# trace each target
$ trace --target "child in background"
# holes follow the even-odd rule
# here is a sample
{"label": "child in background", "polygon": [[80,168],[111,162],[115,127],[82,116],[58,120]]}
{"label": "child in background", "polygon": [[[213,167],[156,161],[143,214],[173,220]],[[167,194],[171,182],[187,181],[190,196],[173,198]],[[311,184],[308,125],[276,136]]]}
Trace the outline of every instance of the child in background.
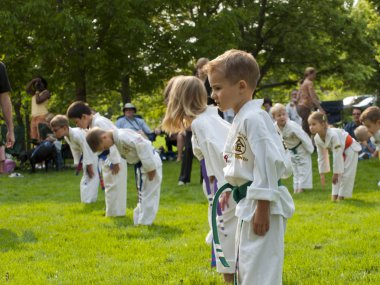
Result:
{"label": "child in background", "polygon": [[357,127],[354,131],[355,136],[360,144],[362,149],[361,150],[359,154],[359,160],[368,159],[374,156],[377,156],[376,146],[372,143],[371,139],[371,135],[368,131],[367,127],[363,125]]}
{"label": "child in background", "polygon": [[[101,158],[99,164],[102,170],[101,172],[103,176],[105,187],[106,216],[125,216],[126,212],[126,205],[127,195],[126,191],[127,185],[127,168],[125,160],[121,158],[119,153],[115,146],[112,146],[109,151],[101,154]],[[77,126],[83,129],[98,127],[108,130],[117,129],[115,125],[108,119],[102,116],[98,113],[93,112],[89,106],[85,103],[78,100],[70,105],[67,111],[67,118],[74,120]]]}
{"label": "child in background", "polygon": [[319,112],[314,112],[309,117],[308,122],[311,134],[315,135],[314,139],[317,148],[318,158],[318,165],[322,187],[325,187],[325,173],[330,172],[330,167],[328,150],[331,150],[333,158],[332,196],[332,201],[341,200],[352,196],[355,179],[358,160],[358,153],[361,149],[360,144],[345,131],[343,129],[333,128],[329,128],[326,115]]}
{"label": "child in background", "polygon": [[[237,255],[236,276],[238,284],[249,285],[282,284],[282,272],[284,257],[284,238],[286,222],[292,215],[294,211],[294,203],[286,187],[280,185],[280,178],[287,172],[287,160],[285,150],[281,140],[268,113],[262,109],[263,100],[251,100],[260,75],[258,64],[251,54],[237,50],[229,50],[222,55],[211,61],[206,66],[212,90],[212,96],[222,112],[233,107],[235,117],[227,137],[224,149],[224,157],[226,164],[224,171],[225,178],[233,188],[233,196],[237,202],[236,213],[238,220],[238,225],[236,235],[236,249]],[[226,188],[222,187],[216,195]]]}
{"label": "child in background", "polygon": [[[204,191],[205,195],[209,200],[210,205],[208,215],[211,229],[211,208],[214,195],[214,182],[220,187],[226,183],[223,173],[223,168],[225,165],[223,158],[223,149],[230,126],[230,124],[221,118],[218,113],[218,109],[214,106],[207,106],[207,94],[203,82],[194,76],[180,76],[175,79],[168,96],[168,105],[162,126],[165,131],[171,133],[180,132],[191,126],[192,132],[192,143],[194,155],[201,161],[204,160],[205,165],[204,170],[207,170],[207,176],[204,171]],[[222,215],[223,222],[219,224],[218,231],[220,232],[221,242],[226,259],[231,267],[224,267],[218,259],[217,261],[217,271],[224,274],[224,280],[228,283],[232,283],[235,270],[235,247],[234,247],[237,219],[234,214],[236,205],[230,192],[227,192],[221,201]]]}
{"label": "child in background", "polygon": [[287,148],[290,152],[293,172],[293,183],[294,193],[300,193],[304,191],[304,189],[312,189],[312,164],[311,155],[314,151],[314,147],[310,138],[306,132],[302,129],[301,125],[289,119],[285,108],[282,104],[276,103],[271,109],[272,115],[276,122],[275,125],[277,130],[281,136]]}
{"label": "child in background", "polygon": [[374,142],[376,146],[376,151],[377,149],[379,156],[379,160],[380,158],[380,108],[375,106],[370,106],[372,107],[367,108],[362,114],[360,118],[361,122],[367,127],[368,131],[372,136],[374,138]]}
{"label": "child in background", "polygon": [[139,200],[137,206],[134,210],[134,225],[151,225],[155,219],[159,206],[159,202],[162,177],[162,163],[159,155],[154,149],[150,141],[137,132],[130,129],[121,129],[105,130],[98,128],[92,128],[88,133],[86,137],[87,142],[94,152],[108,151],[111,147],[115,146],[121,155],[128,163],[135,164],[141,164],[141,183],[138,188],[139,192]]}
{"label": "child in background", "polygon": [[294,121],[298,124],[302,126],[302,118],[298,115],[297,108],[297,104],[298,90],[293,90],[290,95],[290,101],[286,106],[286,111],[290,120]]}
{"label": "child in background", "polygon": [[56,115],[50,122],[51,128],[58,140],[64,137],[66,141],[69,145],[74,159],[74,164],[78,167],[81,162],[83,166],[83,175],[80,184],[80,195],[82,203],[93,203],[97,201],[99,183],[98,164],[98,158],[91,150],[87,143],[85,138],[86,132],[80,128],[72,128],[69,126],[69,122],[66,116],[62,115]]}

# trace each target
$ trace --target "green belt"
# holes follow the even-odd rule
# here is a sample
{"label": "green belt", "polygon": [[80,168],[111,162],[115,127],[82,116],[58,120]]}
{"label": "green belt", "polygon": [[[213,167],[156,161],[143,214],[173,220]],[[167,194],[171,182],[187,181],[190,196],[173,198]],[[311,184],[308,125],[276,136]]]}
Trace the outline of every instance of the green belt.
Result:
{"label": "green belt", "polygon": [[215,194],[213,199],[212,210],[212,226],[213,236],[216,253],[221,263],[226,267],[230,267],[225,258],[220,243],[217,226],[217,207],[219,200],[220,195],[227,189],[232,189],[233,195],[234,200],[238,203],[241,199],[246,198],[247,188],[251,185],[252,181],[248,181],[248,182],[240,186],[232,186],[231,184],[227,183],[220,188]]}
{"label": "green belt", "polygon": [[297,149],[302,143],[302,141],[300,141],[295,147],[291,148],[289,148],[290,152],[291,150],[293,154],[297,154]]}
{"label": "green belt", "polygon": [[[220,195],[227,189],[232,189],[233,197],[237,204],[242,199],[246,197],[247,189],[252,183],[252,181],[249,181],[244,184],[240,186],[233,186],[228,183],[224,184],[215,194],[213,199],[212,208],[212,227],[213,237],[216,253],[221,263],[226,267],[230,267],[224,256],[223,250],[222,250],[219,238],[217,226],[217,207],[219,200]],[[282,186],[281,180],[278,180],[278,186]]]}

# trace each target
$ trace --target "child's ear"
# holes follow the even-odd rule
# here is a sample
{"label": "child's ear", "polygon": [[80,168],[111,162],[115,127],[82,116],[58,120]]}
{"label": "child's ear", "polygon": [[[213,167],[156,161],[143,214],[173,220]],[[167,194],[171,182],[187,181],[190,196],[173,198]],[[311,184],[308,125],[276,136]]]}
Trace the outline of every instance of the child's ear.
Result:
{"label": "child's ear", "polygon": [[243,91],[247,88],[247,82],[244,80],[240,80],[239,83],[239,88],[242,92]]}

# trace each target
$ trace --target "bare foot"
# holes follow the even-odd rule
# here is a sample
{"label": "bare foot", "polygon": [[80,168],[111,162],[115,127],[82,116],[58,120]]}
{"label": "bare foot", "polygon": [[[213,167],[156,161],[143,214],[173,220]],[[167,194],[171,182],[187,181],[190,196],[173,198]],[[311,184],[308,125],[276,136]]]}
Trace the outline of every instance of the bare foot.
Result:
{"label": "bare foot", "polygon": [[230,273],[224,273],[223,275],[225,283],[231,284],[234,283],[234,274]]}

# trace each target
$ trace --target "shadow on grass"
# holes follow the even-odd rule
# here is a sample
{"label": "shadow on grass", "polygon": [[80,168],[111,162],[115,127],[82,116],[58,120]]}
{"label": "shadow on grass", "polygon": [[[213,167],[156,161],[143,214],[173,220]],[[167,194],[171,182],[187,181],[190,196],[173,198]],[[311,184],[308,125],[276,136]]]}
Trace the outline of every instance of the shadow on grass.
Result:
{"label": "shadow on grass", "polygon": [[362,207],[368,208],[372,208],[379,207],[379,203],[368,201],[353,198],[349,198],[339,202],[340,205],[340,202],[343,206],[345,204],[350,205],[355,207],[364,208]]}
{"label": "shadow on grass", "polygon": [[[78,209],[73,210],[74,213],[77,214],[89,214],[95,212],[101,211],[105,212],[105,208],[104,201],[99,201],[92,203],[88,204],[82,203],[81,205],[82,207]],[[79,200],[78,203],[80,203]]]}
{"label": "shadow on grass", "polygon": [[125,233],[118,235],[117,239],[145,239],[143,240],[159,238],[158,237],[167,239],[176,237],[177,236],[183,234],[183,230],[177,227],[172,226],[155,224],[148,226],[142,225],[134,226],[131,218],[127,216],[128,217],[122,217],[112,218],[116,226],[120,228],[125,228]]}
{"label": "shadow on grass", "polygon": [[20,238],[17,234],[10,230],[6,229],[0,229],[0,252],[6,252],[10,250],[14,250],[21,249],[22,244],[25,243],[32,243],[37,242],[37,239],[35,235],[32,231],[28,230],[24,231],[21,237]]}

